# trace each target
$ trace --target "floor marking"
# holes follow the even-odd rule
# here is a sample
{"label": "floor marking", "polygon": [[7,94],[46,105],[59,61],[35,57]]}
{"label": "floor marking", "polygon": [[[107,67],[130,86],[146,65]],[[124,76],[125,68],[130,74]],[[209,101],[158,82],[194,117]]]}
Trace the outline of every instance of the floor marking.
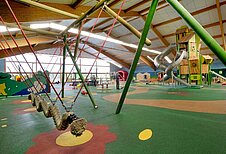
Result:
{"label": "floor marking", "polygon": [[7,120],[7,118],[3,118],[0,120],[5,121]]}
{"label": "floor marking", "polygon": [[4,128],[8,126],[7,125],[3,125],[0,127]]}
{"label": "floor marking", "polygon": [[144,129],[146,130],[141,131],[139,134],[138,138],[143,141],[147,140],[151,138],[153,133],[152,134],[152,130],[148,129]]}
{"label": "floor marking", "polygon": [[69,131],[58,136],[56,140],[56,144],[60,146],[68,147],[80,145],[85,143],[89,141],[93,137],[93,133],[91,131],[87,130],[85,130],[81,136],[77,137],[74,135],[72,135],[70,131]]}
{"label": "floor marking", "polygon": [[36,111],[36,108],[34,107],[30,108],[28,108],[23,111],[28,112]]}
{"label": "floor marking", "polygon": [[20,102],[27,103],[31,103],[31,100],[24,100]]}

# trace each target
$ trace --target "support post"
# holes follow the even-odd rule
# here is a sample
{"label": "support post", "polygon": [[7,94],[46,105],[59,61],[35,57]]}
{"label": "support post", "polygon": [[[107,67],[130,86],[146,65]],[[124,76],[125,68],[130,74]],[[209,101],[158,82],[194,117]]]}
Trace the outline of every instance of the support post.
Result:
{"label": "support post", "polygon": [[65,34],[64,36],[64,40],[63,38],[64,43],[63,54],[63,62],[62,66],[63,64],[62,71],[62,90],[61,97],[64,98],[64,87],[65,83],[64,85],[65,80],[64,82],[65,78],[65,67],[66,53],[67,48],[66,47],[67,41],[66,43],[67,39],[66,41],[67,36]]}
{"label": "support post", "polygon": [[136,53],[132,64],[130,70],[129,75],[127,79],[126,83],[120,98],[119,103],[116,110],[116,114],[119,114],[123,105],[124,101],[126,96],[131,82],[133,78],[134,73],[138,62],[142,51],[143,46],[149,30],[150,28],[151,23],[155,12],[158,4],[158,0],[153,0],[147,17],[141,37]]}
{"label": "support post", "polygon": [[76,61],[76,57],[78,49],[78,48],[80,41],[80,37],[82,29],[82,24],[81,22],[79,27],[77,36],[75,45],[74,54],[74,58]]}
{"label": "support post", "polygon": [[82,83],[83,83],[89,97],[91,101],[94,108],[98,108],[98,107],[95,102],[91,93],[85,81],[84,77],[83,77],[81,72],[76,62],[76,61],[73,56],[68,45],[66,43],[66,47],[70,57],[75,67],[77,72],[78,72],[79,76],[82,81]]}
{"label": "support post", "polygon": [[177,0],[166,0],[177,12],[187,23],[198,35],[202,40],[210,49],[221,61],[225,66],[226,64],[226,52],[217,42],[198,22]]}

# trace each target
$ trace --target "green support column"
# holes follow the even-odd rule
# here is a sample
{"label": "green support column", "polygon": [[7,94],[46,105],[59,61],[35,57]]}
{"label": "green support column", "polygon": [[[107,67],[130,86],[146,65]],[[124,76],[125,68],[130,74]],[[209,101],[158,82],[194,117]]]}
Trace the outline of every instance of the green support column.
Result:
{"label": "green support column", "polygon": [[66,42],[67,44],[66,40],[67,36],[65,35],[64,34],[64,39],[63,39],[65,46],[64,44],[63,55],[63,62],[62,66],[63,64],[62,71],[62,90],[61,97],[64,98],[64,84],[65,80],[64,82],[65,78],[65,67],[66,53],[66,49],[67,51],[66,46]]}
{"label": "green support column", "polygon": [[121,96],[119,102],[119,103],[116,110],[116,114],[119,114],[123,105],[124,101],[128,91],[131,81],[132,81],[135,70],[140,57],[142,50],[143,47],[149,30],[151,25],[152,20],[158,4],[158,0],[153,0],[147,17],[141,37],[136,53],[132,64],[130,70],[129,75],[127,79],[126,83]]}
{"label": "green support column", "polygon": [[201,80],[203,80],[202,75],[202,64],[201,59],[202,57],[200,53],[199,54],[199,60],[200,74],[200,85],[203,85],[203,81]]}
{"label": "green support column", "polygon": [[176,0],[166,0],[178,13],[187,23],[198,35],[203,41],[211,50],[222,62],[225,66],[226,64],[226,52],[217,42],[200,24],[198,22],[181,4]]}
{"label": "green support column", "polygon": [[209,63],[208,65],[209,69],[208,74],[208,85],[210,85],[211,87],[212,76],[210,72],[211,71],[211,67]]}
{"label": "green support column", "polygon": [[80,23],[77,36],[75,45],[74,54],[74,58],[76,61],[76,56],[78,51],[78,47],[80,42],[80,37],[82,29],[82,23]]}
{"label": "green support column", "polygon": [[71,58],[74,65],[78,73],[81,80],[82,80],[82,84],[83,83],[85,88],[92,103],[94,107],[94,108],[98,108],[98,107],[95,102],[91,93],[85,81],[84,77],[83,77],[81,72],[72,54],[67,44],[66,47],[70,57]]}

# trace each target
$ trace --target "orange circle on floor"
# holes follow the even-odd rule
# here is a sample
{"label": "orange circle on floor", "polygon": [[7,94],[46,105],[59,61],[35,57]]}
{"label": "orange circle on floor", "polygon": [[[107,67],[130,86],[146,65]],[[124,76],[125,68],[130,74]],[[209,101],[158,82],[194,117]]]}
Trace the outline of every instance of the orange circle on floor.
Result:
{"label": "orange circle on floor", "polygon": [[82,135],[77,137],[74,135],[72,135],[70,131],[64,133],[60,135],[56,138],[56,143],[57,145],[67,147],[80,145],[85,143],[92,139],[93,135],[93,133],[91,131],[87,130],[85,130]]}

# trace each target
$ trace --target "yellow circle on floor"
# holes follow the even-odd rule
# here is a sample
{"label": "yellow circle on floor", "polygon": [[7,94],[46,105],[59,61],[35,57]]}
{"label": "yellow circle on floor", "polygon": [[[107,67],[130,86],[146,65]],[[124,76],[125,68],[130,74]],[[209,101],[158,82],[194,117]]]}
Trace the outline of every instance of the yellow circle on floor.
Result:
{"label": "yellow circle on floor", "polygon": [[150,139],[152,136],[152,130],[148,129],[144,129],[146,130],[141,131],[139,134],[138,138],[143,141]]}
{"label": "yellow circle on floor", "polygon": [[30,103],[32,101],[30,100],[24,100],[20,102],[26,103]]}
{"label": "yellow circle on floor", "polygon": [[27,112],[36,111],[36,108],[34,107],[32,108],[28,108],[23,111]]}
{"label": "yellow circle on floor", "polygon": [[87,130],[85,130],[82,135],[77,137],[74,135],[72,135],[70,131],[69,131],[58,136],[56,140],[56,144],[60,146],[74,146],[83,144],[89,141],[93,137],[93,133],[91,131]]}

